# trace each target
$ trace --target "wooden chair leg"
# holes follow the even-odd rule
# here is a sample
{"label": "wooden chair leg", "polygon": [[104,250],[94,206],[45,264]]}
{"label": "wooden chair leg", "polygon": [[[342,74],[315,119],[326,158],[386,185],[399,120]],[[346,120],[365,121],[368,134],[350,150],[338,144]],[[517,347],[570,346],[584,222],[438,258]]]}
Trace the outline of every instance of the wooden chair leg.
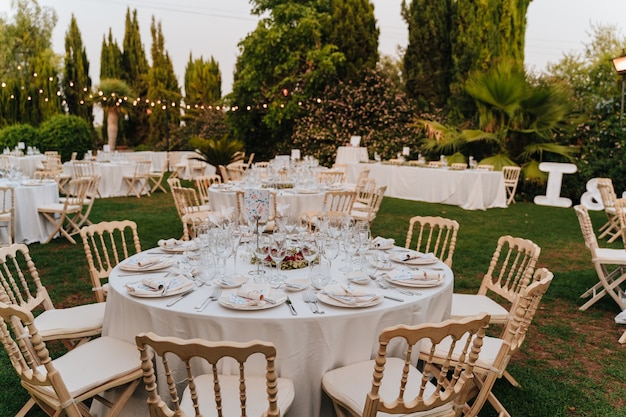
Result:
{"label": "wooden chair leg", "polygon": [[620,338],[619,341],[620,344],[622,344],[626,343],[626,331],[624,331],[624,332]]}
{"label": "wooden chair leg", "polygon": [[520,387],[520,385],[518,381],[507,371],[505,370],[503,377],[514,387]]}

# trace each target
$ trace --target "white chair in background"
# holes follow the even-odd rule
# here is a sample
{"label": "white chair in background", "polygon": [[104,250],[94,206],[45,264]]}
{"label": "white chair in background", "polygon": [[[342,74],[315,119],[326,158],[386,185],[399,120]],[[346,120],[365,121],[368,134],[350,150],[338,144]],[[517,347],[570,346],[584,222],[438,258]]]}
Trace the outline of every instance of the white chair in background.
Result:
{"label": "white chair in background", "polygon": [[[450,267],[452,267],[453,258],[459,226],[458,221],[436,216],[414,216],[409,221],[405,244],[405,249],[413,249],[419,252],[426,253],[432,253],[443,262]],[[414,234],[416,235],[414,240]]]}
{"label": "white chair in background", "polygon": [[7,233],[7,244],[9,245],[13,244],[15,237],[15,190],[11,187],[0,187],[0,227],[6,227]]}
{"label": "white chair in background", "polygon": [[515,202],[514,198],[516,193],[516,190],[518,185],[521,168],[516,166],[503,166],[502,171],[504,178],[505,189],[507,194],[507,205]]}
{"label": "white chair in background", "polygon": [[140,160],[135,163],[135,167],[133,175],[125,175],[123,178],[128,186],[128,191],[126,195],[127,197],[133,192],[139,199],[144,192],[150,197],[150,177],[151,161],[147,160]]}

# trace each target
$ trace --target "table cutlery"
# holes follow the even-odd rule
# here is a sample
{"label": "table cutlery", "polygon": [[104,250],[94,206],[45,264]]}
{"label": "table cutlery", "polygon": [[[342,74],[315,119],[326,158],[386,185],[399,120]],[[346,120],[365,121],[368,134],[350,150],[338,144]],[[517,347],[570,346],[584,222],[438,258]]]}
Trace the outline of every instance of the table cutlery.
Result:
{"label": "table cutlery", "polygon": [[308,304],[312,312],[313,313],[317,313],[317,310],[314,305],[312,300],[309,297],[309,296],[308,292],[303,292],[302,295],[303,301]]}
{"label": "table cutlery", "polygon": [[314,311],[318,314],[325,314],[325,312],[319,307],[318,300],[316,293],[312,292],[308,292],[308,297],[310,301],[315,307],[316,311]]}
{"label": "table cutlery", "polygon": [[289,297],[287,297],[286,302],[290,310],[292,315],[297,315],[297,313]]}
{"label": "table cutlery", "polygon": [[370,275],[370,278],[374,279],[375,281],[381,288],[386,289],[392,289],[397,291],[402,294],[411,296],[416,295],[420,295],[419,293],[415,293],[414,291],[403,289],[392,285],[385,281],[383,277],[376,278]]}
{"label": "table cutlery", "polygon": [[208,305],[210,301],[215,301],[219,298],[221,294],[221,290],[220,288],[216,288],[200,305],[195,307],[195,308],[198,312],[202,312]]}
{"label": "table cutlery", "polygon": [[194,291],[198,288],[194,286],[194,287],[185,292],[179,296],[168,303],[167,302],[166,307],[170,307],[172,306],[187,296],[194,292]]}
{"label": "table cutlery", "polygon": [[383,295],[384,298],[400,302],[404,302],[404,299],[399,298],[387,295]]}

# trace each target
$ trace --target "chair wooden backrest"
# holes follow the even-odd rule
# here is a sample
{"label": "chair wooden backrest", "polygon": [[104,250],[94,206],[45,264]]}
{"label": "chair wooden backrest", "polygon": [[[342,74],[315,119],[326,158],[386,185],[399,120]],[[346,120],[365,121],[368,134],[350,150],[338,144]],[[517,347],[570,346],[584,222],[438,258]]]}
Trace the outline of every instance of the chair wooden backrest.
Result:
{"label": "chair wooden backrest", "polygon": [[[463,319],[458,321],[450,320],[434,324],[423,324],[414,326],[398,325],[385,329],[379,337],[379,348],[376,356],[371,391],[367,394],[362,417],[377,417],[379,412],[395,414],[423,413],[453,402],[456,416],[460,415],[473,379],[473,368],[481,350],[482,342],[490,317],[483,312],[482,316]],[[407,348],[403,350],[406,354],[404,360],[405,364],[399,377],[391,386],[398,386],[391,392],[398,397],[389,400],[381,398],[380,391],[384,383],[384,378],[391,378],[384,373],[387,360],[386,351],[388,346],[394,339],[406,343]],[[422,374],[419,387],[408,386],[409,374],[412,367],[412,357],[414,346],[416,353],[419,348],[418,342],[429,339],[431,346],[430,353],[423,355]],[[462,353],[454,364],[446,363],[437,367],[433,361],[435,352],[441,342],[450,338],[454,341],[446,352],[449,360],[459,348],[456,343],[462,344]],[[413,398],[405,398],[409,391],[417,393]],[[434,391],[431,385],[435,385]]]}
{"label": "chair wooden backrest", "polygon": [[613,185],[611,178],[597,178],[597,185],[605,211],[608,209],[614,209],[617,197]]}
{"label": "chair wooden backrest", "polygon": [[360,182],[366,178],[368,178],[370,173],[370,168],[368,167],[362,167],[359,173],[355,182],[357,185],[361,183]]}
{"label": "chair wooden backrest", "polygon": [[582,235],[586,246],[591,252],[592,258],[596,258],[596,252],[599,247],[596,235],[595,234],[590,216],[589,216],[587,208],[583,205],[578,205],[574,207],[579,223]]}
{"label": "chair wooden backrest", "polygon": [[622,237],[623,245],[626,250],[626,239],[624,239],[624,235],[626,232],[626,198],[617,198],[614,205],[615,209],[615,215],[618,222],[619,232]]}
{"label": "chair wooden backrest", "polygon": [[357,184],[355,190],[356,194],[355,203],[360,203],[368,206],[371,204],[374,194],[376,191],[376,180],[372,178],[367,178],[367,177],[360,180]]}
{"label": "chair wooden backrest", "polygon": [[382,186],[377,188],[372,197],[370,204],[364,212],[359,211],[355,208],[351,213],[351,214],[355,220],[360,220],[367,221],[370,225],[375,219],[382,203],[387,186]]}
{"label": "chair wooden backrest", "polygon": [[352,210],[356,196],[356,191],[334,191],[332,190],[325,192],[323,201],[322,212],[325,213],[331,212],[351,214],[350,213]]}
{"label": "chair wooden backrest", "polygon": [[[418,251],[424,253],[432,252],[435,256],[445,263],[450,267],[452,266],[454,252],[456,244],[456,240],[459,227],[459,223],[455,220],[445,218],[436,216],[414,216],[409,221],[409,225],[406,237],[405,246],[408,249],[413,248]],[[416,229],[418,231],[414,241],[414,236]]]}
{"label": "chair wooden backrest", "polygon": [[245,169],[242,163],[240,162],[235,162],[225,167],[228,177],[229,181],[240,181],[243,177]]}
{"label": "chair wooden backrest", "polygon": [[206,176],[205,175],[196,177],[195,182],[196,188],[203,204],[209,204],[209,197],[208,190],[210,186],[216,183],[218,184],[221,183],[221,177],[218,175]]}
{"label": "chair wooden backrest", "polygon": [[143,160],[137,160],[135,163],[134,173],[134,177],[138,179],[145,179],[149,177],[151,169],[152,164],[150,160],[141,159]]}
{"label": "chair wooden backrest", "polygon": [[504,166],[502,169],[504,180],[505,187],[507,194],[507,204],[513,203],[515,202],[514,198],[519,180],[521,168],[517,166]]}
{"label": "chair wooden backrest", "polygon": [[85,178],[90,178],[97,174],[96,171],[95,166],[93,161],[77,161],[72,161],[73,177],[74,179]]}
{"label": "chair wooden backrest", "polygon": [[528,239],[518,238],[507,235],[499,238],[497,247],[493,255],[487,272],[483,278],[478,294],[486,296],[488,289],[512,303],[521,290],[527,287],[531,282],[536,263],[540,254],[541,250],[537,245]]}
{"label": "chair wooden backrest", "polygon": [[171,190],[177,210],[178,214],[181,219],[186,214],[201,211],[200,202],[196,191],[194,188],[182,187],[172,187]]}
{"label": "chair wooden backrest", "polygon": [[171,177],[167,179],[167,182],[170,187],[170,188],[175,187],[182,187],[181,183],[180,178],[176,177]]}
{"label": "chair wooden backrest", "polygon": [[105,292],[103,288],[104,280],[107,280],[113,268],[122,261],[135,254],[141,252],[141,247],[136,223],[129,220],[102,222],[83,227],[80,231],[93,288],[98,302],[106,301]]}
{"label": "chair wooden backrest", "polygon": [[15,236],[15,192],[14,188],[10,187],[0,187],[0,223],[7,223],[8,245],[12,244]]}
{"label": "chair wooden backrest", "polygon": [[322,171],[317,174],[317,179],[320,184],[329,185],[343,183],[345,182],[345,172],[338,170],[330,170],[326,171]]}
{"label": "chair wooden backrest", "polygon": [[[278,378],[275,365],[276,349],[272,343],[256,340],[244,343],[220,341],[216,342],[199,339],[184,340],[176,337],[161,337],[153,333],[141,333],[136,336],[136,342],[142,362],[143,376],[148,397],[147,402],[150,416],[155,417],[178,416],[207,415],[242,416],[253,415],[253,411],[246,411],[250,407],[262,408],[264,416],[279,417],[284,410],[279,409],[278,400]],[[249,357],[260,354],[264,357],[266,364],[265,382],[264,388],[267,405],[252,402],[252,397],[261,402],[263,396],[249,394],[253,384],[247,382],[250,378],[245,372],[245,364]],[[221,375],[218,370],[221,362],[229,357],[238,363],[239,375]],[[177,373],[176,366],[182,362],[185,374],[184,378],[188,381],[187,392],[181,394],[177,382],[172,376]],[[154,360],[158,361],[167,376],[167,390],[159,388],[155,369]],[[210,369],[210,374],[202,374],[198,363],[206,364]],[[158,393],[168,392],[170,396],[169,401],[164,401]],[[211,405],[216,410],[208,410]],[[236,383],[228,383],[234,379]]]}
{"label": "chair wooden backrest", "polygon": [[224,165],[219,165],[218,167],[219,175],[221,176],[223,184],[224,183],[226,183],[230,181],[229,173]]}

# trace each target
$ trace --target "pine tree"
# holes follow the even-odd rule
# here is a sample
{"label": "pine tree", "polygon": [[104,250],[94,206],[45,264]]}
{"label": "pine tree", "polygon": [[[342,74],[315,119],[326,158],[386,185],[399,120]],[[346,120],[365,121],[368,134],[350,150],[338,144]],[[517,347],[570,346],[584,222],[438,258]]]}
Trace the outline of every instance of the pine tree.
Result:
{"label": "pine tree", "polygon": [[360,78],[364,70],[374,69],[378,60],[378,46],[379,30],[376,25],[373,4],[368,0],[332,0],[330,4],[331,20],[329,27],[329,43],[337,46],[338,50],[344,54],[345,62],[337,68],[340,79],[356,81]]}
{"label": "pine tree", "polygon": [[427,0],[412,0],[409,6],[403,0],[402,9],[402,15],[408,25],[409,39],[404,58],[404,76],[407,94],[408,96],[416,99],[423,104],[441,106],[445,104],[449,96],[449,86],[451,78],[451,55],[450,40],[452,1],[448,0],[431,1]]}
{"label": "pine tree", "polygon": [[93,126],[93,106],[86,99],[88,92],[90,92],[92,84],[89,74],[89,62],[87,58],[86,50],[82,42],[82,37],[74,16],[72,15],[70,25],[65,38],[65,61],[64,76],[62,81],[66,104],[70,114],[76,115],[84,119],[88,122],[89,126]]}
{"label": "pine tree", "polygon": [[149,139],[150,143],[157,144],[164,141],[169,141],[169,132],[180,123],[180,111],[179,107],[181,96],[178,82],[173,69],[173,65],[169,56],[165,50],[164,43],[165,43],[160,22],[157,24],[153,15],[151,27],[152,43],[151,49],[152,65],[149,71],[148,76],[148,96],[151,101],[152,110],[149,118],[150,126],[150,135]]}
{"label": "pine tree", "polygon": [[123,41],[122,64],[123,71],[121,79],[125,80],[140,100],[138,100],[137,105],[129,112],[128,119],[124,124],[124,136],[127,145],[134,146],[148,142],[150,136],[148,114],[149,105],[145,101],[148,94],[148,75],[149,67],[145,52],[141,40],[136,8],[131,14],[130,9],[127,9],[125,24],[125,32]]}

